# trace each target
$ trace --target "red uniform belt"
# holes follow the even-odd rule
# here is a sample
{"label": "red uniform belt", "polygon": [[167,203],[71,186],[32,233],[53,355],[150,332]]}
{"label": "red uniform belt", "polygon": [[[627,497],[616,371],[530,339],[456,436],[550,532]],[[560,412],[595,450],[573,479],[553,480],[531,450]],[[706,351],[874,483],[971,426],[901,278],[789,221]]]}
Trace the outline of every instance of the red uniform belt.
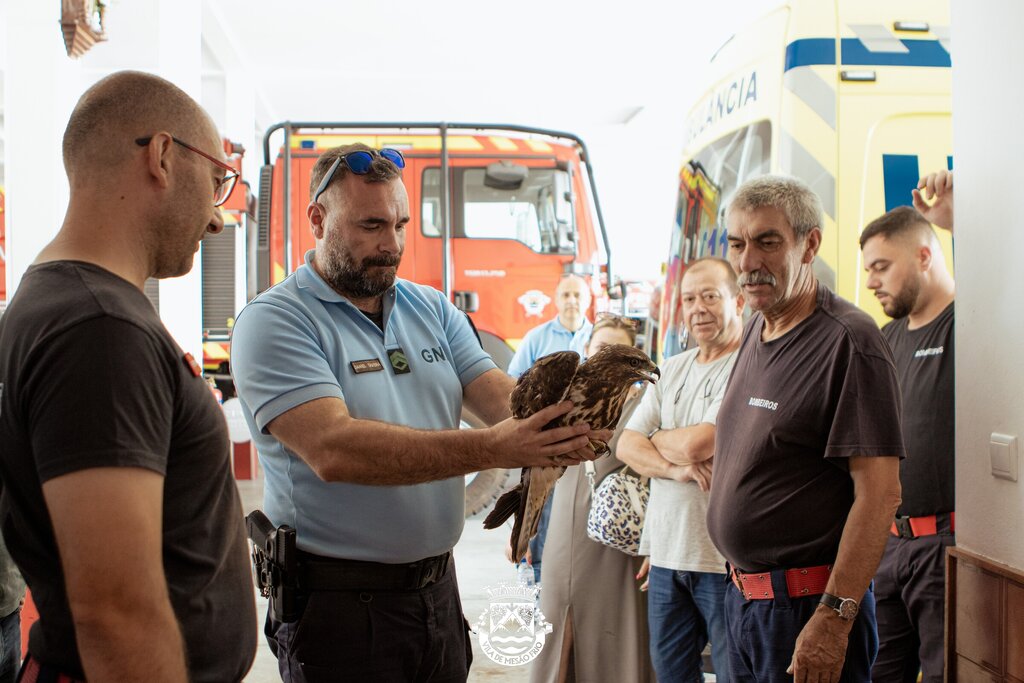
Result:
{"label": "red uniform belt", "polygon": [[[789,597],[805,597],[824,593],[831,570],[831,564],[820,566],[785,570],[785,578]],[[773,599],[775,595],[772,583],[772,576],[771,572],[745,574],[733,569],[729,572],[733,582],[744,597],[749,600]]]}
{"label": "red uniform belt", "polygon": [[937,535],[941,530],[941,522],[948,518],[950,532],[955,532],[955,513],[951,512],[919,517],[897,517],[891,527],[890,531],[892,535],[910,539],[925,536]]}

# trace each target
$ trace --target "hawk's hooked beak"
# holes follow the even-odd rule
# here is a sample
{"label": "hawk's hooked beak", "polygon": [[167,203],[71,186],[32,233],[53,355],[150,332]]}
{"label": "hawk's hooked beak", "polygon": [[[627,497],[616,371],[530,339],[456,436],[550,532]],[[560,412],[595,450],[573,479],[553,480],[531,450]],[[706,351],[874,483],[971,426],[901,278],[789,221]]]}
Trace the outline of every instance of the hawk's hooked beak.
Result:
{"label": "hawk's hooked beak", "polygon": [[640,370],[640,373],[645,381],[655,384],[660,377],[660,368],[654,367],[652,371],[648,372],[644,370]]}

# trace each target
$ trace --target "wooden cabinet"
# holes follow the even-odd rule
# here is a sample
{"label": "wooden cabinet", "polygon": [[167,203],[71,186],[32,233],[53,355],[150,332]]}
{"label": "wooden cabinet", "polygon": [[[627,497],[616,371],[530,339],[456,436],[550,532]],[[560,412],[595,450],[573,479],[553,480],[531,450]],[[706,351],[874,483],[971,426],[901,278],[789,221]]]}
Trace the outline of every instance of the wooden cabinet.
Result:
{"label": "wooden cabinet", "polygon": [[986,682],[1024,683],[1024,573],[1012,568],[984,558],[961,548],[950,548],[947,567],[946,609],[946,681],[963,683]]}

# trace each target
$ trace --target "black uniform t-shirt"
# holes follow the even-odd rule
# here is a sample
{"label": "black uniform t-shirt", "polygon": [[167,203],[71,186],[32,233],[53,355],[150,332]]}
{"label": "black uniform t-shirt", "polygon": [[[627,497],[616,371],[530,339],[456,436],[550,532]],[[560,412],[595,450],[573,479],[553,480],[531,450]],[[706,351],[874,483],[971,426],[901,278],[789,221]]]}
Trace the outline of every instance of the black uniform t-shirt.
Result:
{"label": "black uniform t-shirt", "polygon": [[891,347],[902,390],[903,406],[903,436],[908,456],[899,464],[903,500],[898,514],[914,517],[951,512],[955,510],[955,397],[954,374],[954,304],[950,303],[939,316],[921,328],[909,331],[907,318],[892,321],[881,330]]}
{"label": "black uniform t-shirt", "polygon": [[[32,628],[28,648],[34,657],[75,677],[83,674],[53,530],[42,493],[42,483],[65,474],[96,467],[139,467],[164,475],[162,553],[170,600],[184,636],[190,681],[239,681],[251,665],[256,645],[255,610],[240,503],[230,467],[226,422],[204,379],[196,375],[143,293],[126,281],[95,265],[63,260],[30,267],[0,322],[0,476],[4,483],[0,504],[3,535],[30,588],[41,618]],[[97,554],[128,541],[113,535],[95,550]]]}
{"label": "black uniform t-shirt", "polygon": [[904,456],[900,427],[900,394],[891,352],[871,318],[819,284],[816,311],[780,338],[766,342],[760,340],[764,319],[757,313],[748,323],[717,421],[716,447],[707,523],[712,541],[732,565],[747,572],[830,564],[835,560],[843,528],[853,500],[853,487],[847,457]]}

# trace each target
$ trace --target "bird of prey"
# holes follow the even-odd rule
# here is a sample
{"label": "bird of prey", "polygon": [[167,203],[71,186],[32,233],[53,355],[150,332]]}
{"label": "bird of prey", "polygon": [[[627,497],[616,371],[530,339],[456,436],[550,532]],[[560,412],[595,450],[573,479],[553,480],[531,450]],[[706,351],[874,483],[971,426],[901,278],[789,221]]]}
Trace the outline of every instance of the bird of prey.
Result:
{"label": "bird of prey", "polygon": [[[656,382],[660,375],[658,368],[643,351],[626,345],[611,345],[603,348],[580,365],[578,353],[571,351],[556,352],[540,358],[518,381],[510,397],[511,412],[515,418],[526,418],[545,407],[567,399],[573,402],[573,408],[566,414],[546,425],[544,429],[586,423],[594,430],[614,429],[619,420],[631,386],[638,381]],[[526,552],[529,540],[536,534],[542,509],[558,479],[565,472],[565,466],[523,468],[519,485],[501,496],[484,522],[486,529],[497,528],[515,513],[511,542],[514,562],[519,562]],[[607,443],[592,439],[590,445],[598,453],[608,452]]]}

